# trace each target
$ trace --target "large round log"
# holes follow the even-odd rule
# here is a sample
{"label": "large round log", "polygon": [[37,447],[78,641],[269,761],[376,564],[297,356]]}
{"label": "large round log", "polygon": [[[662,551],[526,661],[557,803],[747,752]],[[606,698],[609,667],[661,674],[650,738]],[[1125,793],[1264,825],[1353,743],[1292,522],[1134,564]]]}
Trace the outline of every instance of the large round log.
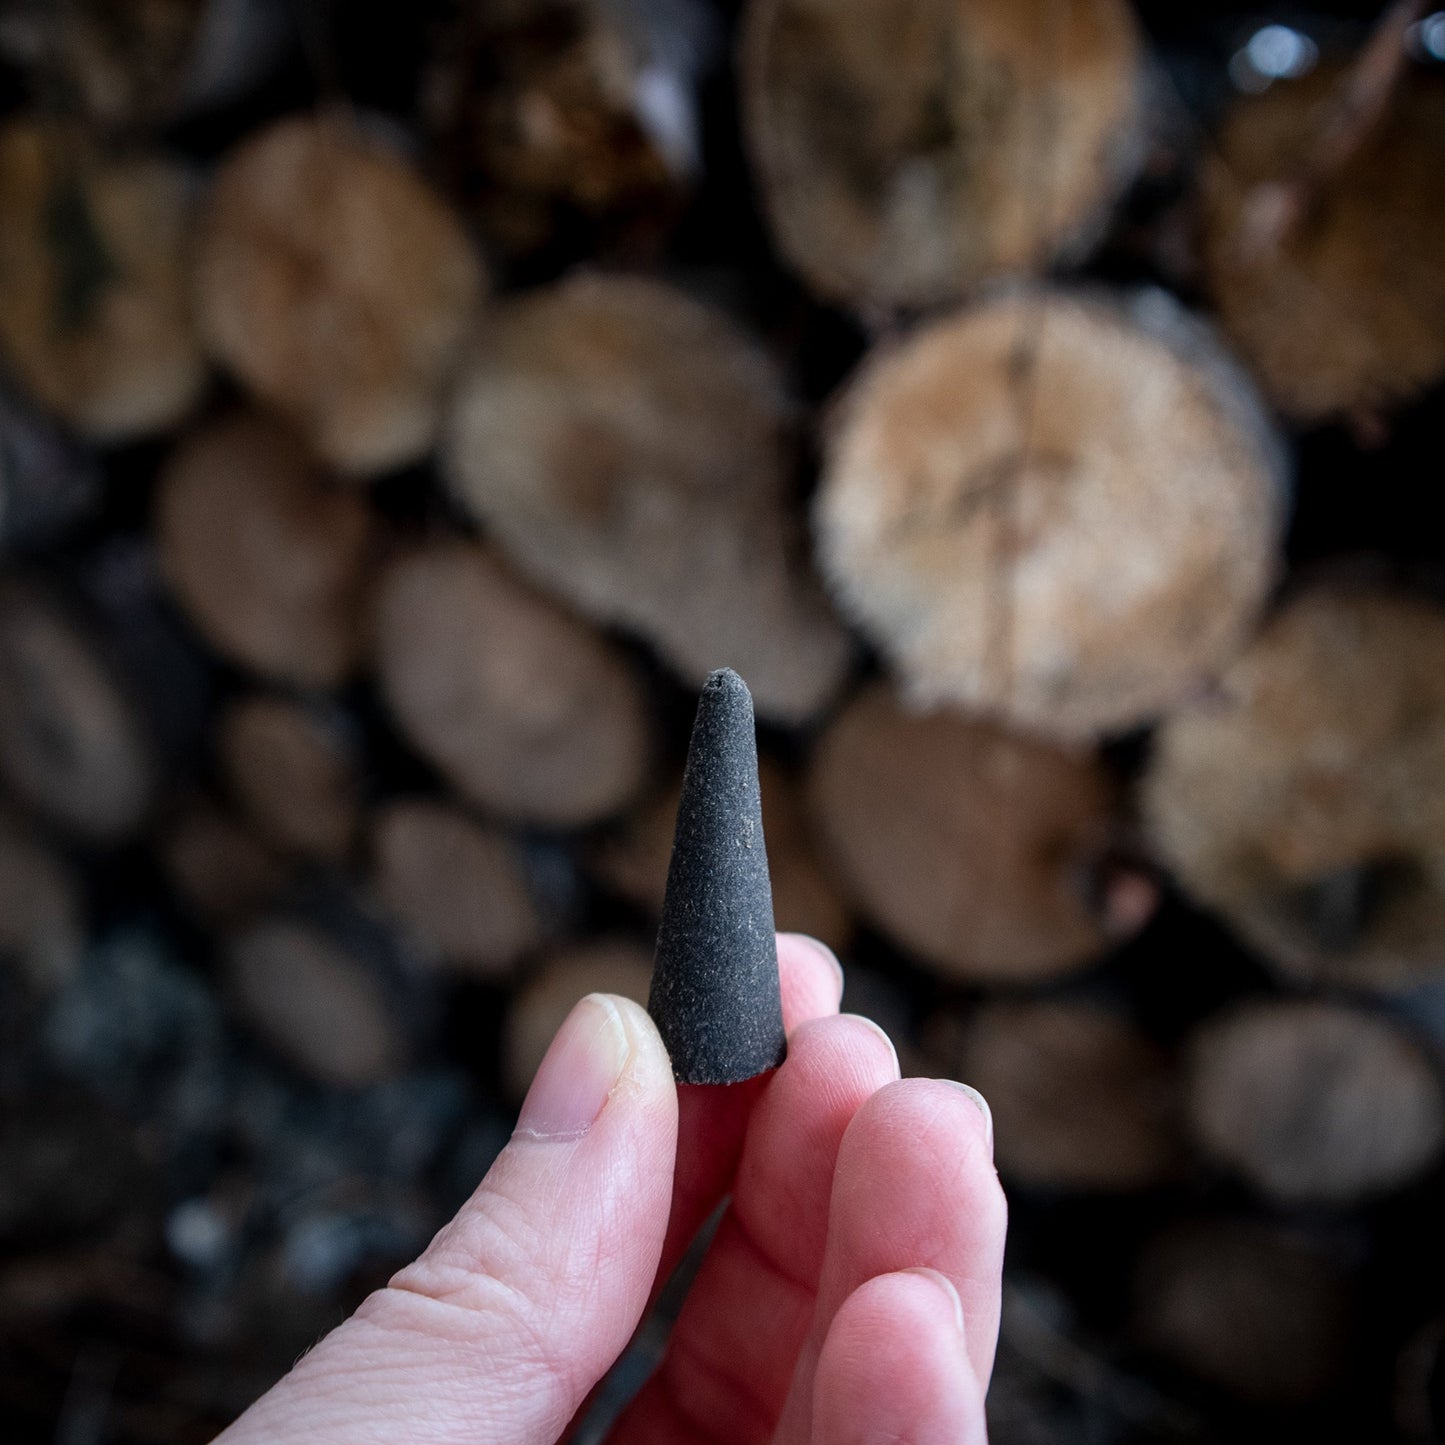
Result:
{"label": "large round log", "polygon": [[1386,1020],[1357,1008],[1320,1001],[1278,1000],[1249,1004],[1203,1025],[1191,1043],[1188,1079],[1188,1115],[1193,1135],[1204,1152],[1279,1203],[1348,1206],[1408,1184],[1436,1160],[1445,1141],[1445,1095],[1434,1067],[1414,1041]]}
{"label": "large round log", "polygon": [[849,386],[832,429],[815,515],[819,561],[840,602],[922,698],[961,702],[1045,733],[1078,737],[1126,729],[1156,717],[1228,662],[1247,638],[1275,576],[1285,500],[1282,455],[1244,377],[1226,363],[1205,332],[1159,292],[1126,304],[1054,291],[1013,294],[949,316],[874,354]]}
{"label": "large round log", "polygon": [[25,803],[57,827],[86,842],[113,843],[138,828],[152,803],[157,783],[157,760],[148,727],[96,638],[75,614],[48,590],[15,577],[0,577],[0,779]]}
{"label": "large round log", "polygon": [[1325,64],[1303,79],[1276,81],[1259,95],[1241,97],[1226,116],[1204,176],[1203,251],[1207,282],[1225,327],[1275,403],[1294,419],[1309,424],[1352,412],[1369,412],[1410,399],[1445,374],[1445,277],[1439,264],[1439,216],[1445,208],[1445,173],[1439,163],[1440,134],[1445,133],[1445,79],[1413,67],[1370,135],[1327,175],[1311,176],[1311,154],[1340,102],[1341,68]]}
{"label": "large round log", "polygon": [[332,687],[344,681],[357,663],[364,641],[363,595],[376,534],[368,507],[360,496],[328,486],[326,475],[292,434],[259,414],[238,413],[204,427],[180,446],[163,471],[157,502],[156,529],[161,568],[170,587],[198,630],[222,655],[263,676],[302,687]]}
{"label": "large round log", "polygon": [[1176,1075],[1167,1057],[1127,1018],[1096,1005],[1065,1002],[999,1002],[984,1005],[963,1020],[960,1029],[945,1024],[935,1031],[934,1053],[948,1073],[976,1087],[990,1103],[994,1123],[996,1160],[1003,1176],[1022,1185],[1044,1190],[1123,1191],[1161,1184],[1177,1173],[1181,1155]]}
{"label": "large round log", "polygon": [[512,818],[553,827],[574,827],[595,821],[623,807],[641,784],[650,753],[650,731],[641,684],[624,653],[579,620],[508,573],[483,547],[466,541],[443,541],[396,558],[377,584],[376,665],[382,693],[403,735],[467,798]]}
{"label": "large round log", "polygon": [[479,823],[453,804],[418,797],[390,801],[372,817],[369,831],[374,889],[379,899],[416,938],[420,954],[459,974],[504,978],[518,959],[539,945],[548,932],[533,900],[518,852],[504,834]]}
{"label": "large round log", "polygon": [[273,903],[290,881],[290,868],[246,824],[216,802],[200,797],[189,799],[162,822],[156,843],[157,858],[174,895],[201,923],[213,927],[239,928]]}
{"label": "large round log", "polygon": [[1317,585],[1290,599],[1208,697],[1170,717],[1158,732],[1143,789],[1143,809],[1158,851],[1190,894],[1225,916],[1253,944],[1297,977],[1375,988],[1404,988],[1445,968],[1445,798],[1437,782],[1445,771],[1445,610],[1401,594]]}
{"label": "large round log", "polygon": [[808,779],[809,799],[820,840],[859,909],[888,934],[948,976],[975,981],[1014,982],[1057,976],[1087,963],[1142,924],[1152,908],[1154,889],[1144,878],[1112,860],[1119,825],[1117,790],[1096,756],[1035,741],[951,711],[910,712],[884,684],[865,691],[836,718],[816,747]]}
{"label": "large round log", "polygon": [[204,386],[207,370],[191,324],[187,262],[191,212],[188,179],[177,167],[152,157],[109,158],[98,153],[79,134],[58,122],[21,118],[0,129],[0,209],[7,219],[0,229],[0,348],[18,380],[47,408],[97,441],[117,442],[172,426],[191,408]]}
{"label": "large round log", "polygon": [[1057,259],[1077,256],[1096,238],[1112,204],[1141,161],[1141,44],[1131,8],[1120,0],[984,0],[752,0],[741,57],[745,130],[774,236],[785,257],[823,296],[861,308],[929,306],[956,299],[988,277],[1044,270]]}
{"label": "large round log", "polygon": [[484,283],[480,263],[458,221],[403,157],[349,121],[330,117],[290,117],[248,138],[222,165],[204,215],[197,262],[197,305],[202,336],[215,355],[256,395],[292,416],[321,456],[346,473],[372,474],[417,460],[430,449],[436,432],[440,394],[475,312]]}
{"label": "large round log", "polygon": [[798,526],[788,510],[792,462],[787,433],[788,405],[778,372],[766,355],[722,314],[657,281],[621,276],[580,275],[511,302],[488,321],[460,382],[445,447],[446,474],[456,495],[525,571],[594,618],[639,632],[688,682],[699,686],[713,669],[731,665],[746,678],[760,715],[797,722],[817,711],[839,684],[849,658],[849,644],[805,566]]}

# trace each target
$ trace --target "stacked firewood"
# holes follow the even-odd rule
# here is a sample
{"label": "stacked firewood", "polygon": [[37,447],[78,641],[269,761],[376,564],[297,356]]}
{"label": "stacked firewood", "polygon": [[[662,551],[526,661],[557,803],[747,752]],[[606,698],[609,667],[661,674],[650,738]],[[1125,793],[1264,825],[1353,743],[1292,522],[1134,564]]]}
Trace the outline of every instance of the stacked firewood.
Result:
{"label": "stacked firewood", "polygon": [[988,1097],[1015,1224],[992,1426],[995,1444],[1273,1437],[1444,1440],[1445,1283],[1433,1247],[1445,1180],[1445,554],[1430,505],[1445,382],[1445,20],[1406,0],[1372,16],[1266,25],[1114,0],[459,0],[443,6],[291,6],[276,0],[0,5],[0,1358],[0,1406],[28,1438],[67,1438],[67,1411],[101,1411],[108,1440],[203,1440],[438,1224],[477,1180],[566,1008],[593,988],[645,997],[693,696],[711,668],[735,666],[755,694],[776,921],[831,944],[848,971],[846,1003],[894,1032],[906,1068],[964,1078]]}

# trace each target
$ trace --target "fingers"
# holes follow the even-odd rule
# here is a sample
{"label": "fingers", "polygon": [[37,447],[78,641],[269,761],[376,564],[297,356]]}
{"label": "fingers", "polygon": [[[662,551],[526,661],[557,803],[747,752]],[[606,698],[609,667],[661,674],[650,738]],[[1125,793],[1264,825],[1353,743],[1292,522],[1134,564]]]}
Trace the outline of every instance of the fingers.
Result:
{"label": "fingers", "polygon": [[[699,1229],[726,1195],[730,1192],[752,1110],[773,1076],[767,1075],[726,1087],[682,1086],[679,1090],[678,1158],[672,1210],[659,1278],[662,1282],[670,1275]],[[789,1034],[808,1019],[837,1014],[843,987],[842,971],[829,949],[804,935],[778,934],[778,954],[784,1025]]]}
{"label": "fingers", "polygon": [[854,1290],[840,1306],[828,1330],[818,1362],[814,1389],[811,1445],[876,1445],[880,1442],[906,1440],[912,1445],[987,1445],[983,1393],[967,1355],[962,1305],[949,1279],[933,1271],[919,1269],[875,1276]]}
{"label": "fingers", "polygon": [[587,1392],[625,1345],[644,1308],[660,1257],[670,1201],[677,1130],[677,1098],[665,1049],[645,1011],[627,1000],[595,994],[578,1003],[549,1049],[521,1111],[516,1133],[470,1201],[418,1259],[368,1300],[221,1438],[229,1445],[304,1439],[316,1445],[402,1438],[417,1445],[551,1445]]}
{"label": "fingers", "polygon": [[733,1445],[769,1440],[788,1391],[794,1362],[812,1321],[815,1291],[824,1256],[828,1206],[839,1147],[854,1113],[876,1090],[898,1077],[898,1061],[884,1033],[865,1019],[835,1015],[806,1022],[791,1036],[788,1057],[755,1107],[737,1174],[732,1205],[705,1259],[676,1324],[664,1362],[612,1436],[615,1445],[716,1439],[719,1421]]}
{"label": "fingers", "polygon": [[833,1320],[850,1294],[874,1277],[924,1265],[948,1277],[959,1294],[964,1313],[967,1354],[977,1381],[987,1383],[997,1337],[1006,1206],[991,1160],[991,1126],[974,1093],[946,1081],[910,1079],[882,1087],[857,1111],[840,1145],[829,1211],[827,1241],[812,1328],[802,1349],[776,1437],[780,1445],[806,1445],[814,1439],[812,1415],[819,1358]]}

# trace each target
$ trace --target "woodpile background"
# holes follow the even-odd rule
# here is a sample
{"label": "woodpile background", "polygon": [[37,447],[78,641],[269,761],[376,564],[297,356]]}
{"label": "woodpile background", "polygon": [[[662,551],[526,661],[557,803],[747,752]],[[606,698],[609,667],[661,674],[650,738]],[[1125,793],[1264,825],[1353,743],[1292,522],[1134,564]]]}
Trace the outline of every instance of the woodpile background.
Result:
{"label": "woodpile background", "polygon": [[737,666],[755,690],[777,924],[825,939],[846,963],[845,1006],[881,1020],[909,1070],[961,1077],[989,1097],[1012,1220],[1002,1345],[990,1406],[994,1445],[1206,1441],[1445,1442],[1445,545],[1438,520],[1445,414],[1445,11],[1322,0],[1286,7],[1075,0],[0,0],[0,1432],[7,1441],[178,1445],[206,1439],[432,1234],[494,1157],[551,1030],[583,991],[644,994],[695,687],[713,666]]}

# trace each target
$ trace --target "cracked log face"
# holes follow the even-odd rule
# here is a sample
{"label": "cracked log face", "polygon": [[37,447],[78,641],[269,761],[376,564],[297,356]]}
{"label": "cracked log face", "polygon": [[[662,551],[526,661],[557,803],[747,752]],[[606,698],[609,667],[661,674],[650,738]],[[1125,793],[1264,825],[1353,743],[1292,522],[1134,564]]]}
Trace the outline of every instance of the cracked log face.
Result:
{"label": "cracked log face", "polygon": [[987,277],[1032,272],[1088,246],[1140,158],[1140,42],[1129,6],[1110,0],[1055,6],[1047,0],[905,0],[757,0],[747,19],[742,59],[744,125],[774,238],[786,258],[819,294],[863,308],[928,306],[956,299]]}
{"label": "cracked log face", "polygon": [[1202,329],[1162,296],[1147,293],[1128,307],[1050,290],[1015,295],[952,315],[877,353],[848,388],[835,418],[814,517],[820,565],[840,604],[883,651],[914,695],[930,701],[959,703],[1028,729],[1066,738],[1096,736],[1149,722],[1228,663],[1248,636],[1275,575],[1285,502],[1282,458],[1245,379],[1231,368]]}
{"label": "cracked log face", "polygon": [[1308,980],[1374,988],[1404,988],[1440,973],[1445,955],[1445,800],[1438,783],[1445,770],[1445,613],[1426,602],[1388,593],[1316,589],[1292,598],[1220,681],[1217,694],[1171,717],[1159,732],[1143,792],[1144,811],[1158,850],[1189,893],[1224,916],[1246,939],[1287,971]]}

